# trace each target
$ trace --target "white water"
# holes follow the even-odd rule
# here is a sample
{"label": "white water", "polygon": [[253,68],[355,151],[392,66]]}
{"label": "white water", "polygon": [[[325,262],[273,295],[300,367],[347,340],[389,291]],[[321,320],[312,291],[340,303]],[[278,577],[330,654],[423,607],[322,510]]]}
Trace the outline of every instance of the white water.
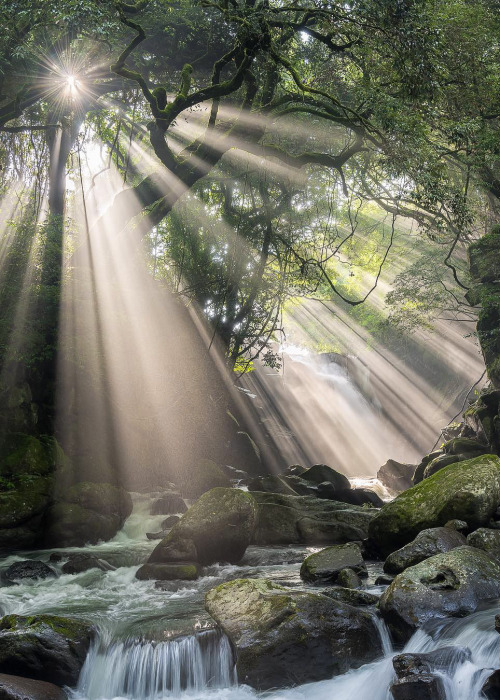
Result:
{"label": "white water", "polygon": [[[156,700],[181,697],[189,700],[258,700],[392,700],[389,688],[394,676],[392,661],[394,654],[386,627],[373,612],[374,620],[381,636],[384,658],[336,678],[293,688],[260,694],[245,686],[235,685],[232,651],[225,637],[208,628],[214,624],[203,609],[204,593],[225,580],[243,577],[265,577],[291,587],[303,587],[299,574],[300,562],[313,548],[299,547],[250,547],[240,566],[212,566],[205,569],[204,576],[195,582],[170,582],[161,590],[151,581],[137,581],[134,573],[157,543],[146,540],[144,532],[157,529],[163,516],[149,516],[150,496],[136,494],[134,511],[122,531],[109,543],[83,548],[119,567],[114,571],[93,570],[73,575],[62,575],[56,579],[24,581],[19,585],[0,588],[0,614],[26,614],[47,613],[78,616],[88,619],[98,627],[99,635],[87,658],[78,686],[71,694],[74,700]],[[405,652],[429,652],[444,646],[468,647],[471,651],[472,660],[454,666],[444,678],[448,700],[481,700],[480,690],[491,670],[500,667],[500,636],[494,629],[494,619],[500,608],[498,604],[463,619],[453,620],[415,634],[405,648]],[[33,552],[29,557],[48,561],[51,552]],[[12,556],[0,563],[2,568],[22,557]],[[370,579],[380,573],[369,565]],[[63,551],[82,551],[75,548]]]}

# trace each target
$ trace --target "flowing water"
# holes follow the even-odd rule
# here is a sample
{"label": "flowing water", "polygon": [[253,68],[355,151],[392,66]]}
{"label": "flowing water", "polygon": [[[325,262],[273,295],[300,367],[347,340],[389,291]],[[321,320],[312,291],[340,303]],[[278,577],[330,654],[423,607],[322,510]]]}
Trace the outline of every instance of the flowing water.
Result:
{"label": "flowing water", "polygon": [[[237,683],[233,651],[226,637],[218,630],[204,610],[203,601],[205,592],[222,581],[243,577],[264,577],[289,587],[304,588],[299,575],[300,562],[314,548],[297,546],[281,547],[250,547],[239,566],[209,566],[197,582],[166,582],[157,587],[154,581],[137,581],[135,573],[157,543],[146,539],[145,531],[157,531],[164,516],[149,516],[151,496],[136,494],[134,510],[124,528],[112,541],[83,549],[118,567],[113,571],[91,570],[74,575],[62,574],[56,579],[37,580],[0,588],[0,615],[45,613],[77,616],[91,621],[98,628],[98,635],[89,652],[76,689],[71,690],[72,700],[159,700],[171,698],[190,700],[259,700],[392,700],[389,688],[394,676],[390,638],[383,622],[372,612],[381,637],[384,655],[380,660],[333,679],[262,694]],[[494,619],[500,605],[493,605],[466,618],[448,621],[416,633],[404,649],[409,652],[428,652],[444,646],[467,647],[471,652],[471,661],[457,663],[451,658],[448,673],[443,676],[448,700],[479,700],[481,687],[488,676],[500,664],[500,636],[494,629]],[[28,557],[49,562],[51,551],[37,552],[22,556],[12,556],[0,562],[2,569],[14,562]],[[379,590],[371,583],[380,570],[377,566],[369,566],[369,590]],[[68,553],[83,550],[74,548],[63,550]],[[51,566],[59,570],[61,565],[50,562]]]}

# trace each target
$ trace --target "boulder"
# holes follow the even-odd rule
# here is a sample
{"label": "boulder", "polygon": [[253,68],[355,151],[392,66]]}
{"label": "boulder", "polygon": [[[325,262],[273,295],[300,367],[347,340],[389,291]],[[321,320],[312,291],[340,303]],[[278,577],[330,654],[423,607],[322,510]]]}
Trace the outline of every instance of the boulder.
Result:
{"label": "boulder", "polygon": [[70,554],[67,562],[62,567],[62,574],[77,574],[95,568],[104,571],[112,571],[116,568],[107,562],[91,554],[83,553]]}
{"label": "boulder", "polygon": [[337,585],[329,588],[325,588],[321,590],[322,594],[339,601],[354,606],[371,606],[377,604],[380,596],[365,591],[342,587]]}
{"label": "boulder", "polygon": [[56,572],[50,567],[42,561],[30,560],[25,561],[16,562],[2,572],[2,580],[10,583],[14,583],[20,580],[29,579],[37,579],[56,578]]}
{"label": "boulder", "polygon": [[405,677],[396,679],[390,686],[390,691],[394,700],[446,700],[446,692],[443,680],[440,676],[424,673],[416,676],[412,675]]}
{"label": "boulder", "polygon": [[414,485],[420,483],[423,479],[425,470],[428,464],[438,457],[444,454],[442,450],[437,450],[425,456],[421,461],[416,467],[412,480]]}
{"label": "boulder", "polygon": [[157,545],[149,559],[149,563],[163,563],[195,561],[203,565],[219,562],[239,563],[251,541],[257,518],[257,505],[252,495],[239,489],[215,488],[205,494],[187,511],[164,539]]}
{"label": "boulder", "polygon": [[27,617],[10,615],[0,619],[0,673],[7,672],[40,681],[62,685],[75,686],[94,634],[92,626],[80,620],[50,615],[38,615]]}
{"label": "boulder", "polygon": [[427,653],[405,653],[399,654],[393,657],[393,666],[398,677],[403,677],[411,675],[419,675],[423,673],[445,672],[451,675],[457,666],[471,660],[472,656],[470,649],[466,647],[452,646],[439,648]]}
{"label": "boulder", "polygon": [[93,511],[75,504],[65,503],[58,503],[50,508],[45,515],[45,521],[44,542],[47,547],[78,547],[87,544],[96,544],[100,541],[107,541],[113,538],[120,528],[121,519],[116,515],[101,515]]}
{"label": "boulder", "polygon": [[307,469],[307,468],[301,465],[295,464],[296,465],[291,465],[286,468],[283,474],[285,476],[299,476],[304,473]]}
{"label": "boulder", "polygon": [[171,492],[163,495],[154,502],[151,507],[151,515],[166,515],[179,513],[183,513],[187,511],[187,507],[182,497],[177,493]]}
{"label": "boulder", "polygon": [[46,476],[54,472],[56,466],[54,440],[48,437],[43,441],[31,435],[20,433],[13,433],[3,438],[0,453],[0,477],[18,477],[22,475],[39,476]]}
{"label": "boulder", "polygon": [[342,545],[335,545],[324,549],[316,553],[309,555],[304,561],[300,570],[300,575],[302,579],[310,583],[321,584],[336,582],[341,571],[347,568],[353,570],[356,574],[367,575],[366,568],[359,545],[355,543],[350,543]]}
{"label": "boulder", "polygon": [[376,508],[379,508],[383,506],[384,502],[374,490],[365,488],[355,488],[345,491],[338,491],[336,497],[339,501],[356,505],[370,505]]}
{"label": "boulder", "polygon": [[488,453],[488,446],[475,439],[462,437],[457,437],[450,440],[443,445],[443,449],[446,454],[455,455],[469,455],[469,458],[472,457]]}
{"label": "boulder", "polygon": [[263,579],[241,579],[222,584],[206,593],[205,608],[222,628],[235,648],[237,656],[237,669],[239,681],[260,690],[305,683],[330,678],[373,660],[382,654],[381,641],[372,615],[321,594],[290,590]]}
{"label": "boulder", "polygon": [[472,529],[487,524],[495,512],[500,500],[500,459],[494,455],[485,455],[445,467],[437,473],[399,495],[392,501],[384,505],[374,516],[369,525],[369,535],[381,552],[386,556],[414,539],[421,530],[444,525],[450,519],[464,519]]}
{"label": "boulder", "polygon": [[176,515],[171,515],[161,522],[161,526],[162,530],[168,530],[170,529],[180,521],[180,516]]}
{"label": "boulder", "polygon": [[427,559],[399,574],[380,598],[380,611],[397,641],[406,641],[413,632],[429,620],[451,616],[463,616],[475,611],[481,603],[500,596],[500,567],[483,551],[467,546],[463,546]]}
{"label": "boulder", "polygon": [[115,516],[120,520],[120,527],[131,513],[133,506],[131,496],[126,490],[108,483],[79,482],[68,489],[64,497],[64,501],[76,505],[104,516]]}
{"label": "boulder", "polygon": [[399,493],[411,487],[413,475],[417,465],[396,462],[395,460],[389,459],[385,464],[381,466],[377,473],[377,478],[386,488],[395,493]]}
{"label": "boulder", "polygon": [[4,674],[0,674],[0,700],[67,700],[67,695],[61,688],[51,683]]}
{"label": "boulder", "polygon": [[377,512],[376,510],[329,500],[320,499],[312,496],[292,496],[255,492],[251,493],[258,505],[257,522],[253,537],[252,543],[262,545],[287,544],[340,544],[352,541],[362,540],[367,537],[369,523]]}
{"label": "boulder", "polygon": [[188,474],[180,474],[179,481],[181,493],[184,498],[198,498],[206,492],[217,487],[223,487],[227,488],[231,486],[230,479],[216,463],[209,459],[205,459],[198,462]]}
{"label": "boulder", "polygon": [[481,696],[489,700],[499,700],[500,696],[500,671],[498,668],[490,675],[484,684],[481,690]]}
{"label": "boulder", "polygon": [[453,464],[469,459],[469,456],[465,455],[453,455],[443,454],[438,457],[430,462],[426,467],[423,474],[423,480],[428,478],[442,469],[447,466]]}
{"label": "boulder", "polygon": [[[321,498],[330,498],[330,495],[323,496],[320,492],[322,484],[317,485],[307,481],[296,475],[287,476],[283,475],[281,478],[285,483],[293,489],[294,493],[293,495],[308,495]],[[334,489],[333,485],[328,482],[323,482],[328,484],[328,488],[329,492]]]}
{"label": "boulder", "polygon": [[161,581],[182,580],[196,580],[200,573],[198,564],[193,562],[177,562],[168,564],[147,563],[140,567],[136,573],[136,578],[140,580],[157,580]]}
{"label": "boulder", "polygon": [[350,489],[350,483],[348,478],[341,473],[324,464],[315,464],[300,475],[303,480],[317,484],[324,482],[329,482],[339,491],[345,491]]}
{"label": "boulder", "polygon": [[468,535],[467,540],[467,545],[478,548],[498,558],[500,557],[500,531],[496,529],[480,528]]}
{"label": "boulder", "polygon": [[349,568],[345,568],[340,571],[337,576],[336,581],[337,585],[345,588],[356,589],[361,587],[362,585],[360,577],[353,569]]}
{"label": "boulder", "polygon": [[277,475],[268,475],[266,476],[261,476],[251,479],[248,485],[248,490],[252,492],[254,491],[263,492],[284,494],[293,495],[297,495],[297,493],[291,485],[283,478]]}
{"label": "boulder", "polygon": [[39,543],[41,536],[41,529],[40,525],[45,512],[52,498],[53,482],[53,477],[39,477],[19,478],[14,480],[10,489],[0,492],[0,550],[4,549],[10,551],[32,547]]}
{"label": "boulder", "polygon": [[449,551],[457,547],[466,545],[468,540],[460,533],[453,529],[448,527],[441,527],[439,528],[432,528],[421,531],[413,541],[388,556],[384,564],[384,572],[391,574],[398,574],[407,568],[416,564],[436,554]]}

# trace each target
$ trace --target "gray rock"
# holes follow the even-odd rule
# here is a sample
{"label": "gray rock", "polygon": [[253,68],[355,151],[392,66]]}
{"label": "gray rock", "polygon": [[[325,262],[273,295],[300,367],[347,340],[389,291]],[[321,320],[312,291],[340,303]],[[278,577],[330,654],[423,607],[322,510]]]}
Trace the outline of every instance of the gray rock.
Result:
{"label": "gray rock", "polygon": [[50,615],[38,615],[27,617],[10,615],[0,619],[0,673],[8,673],[54,684],[72,686],[76,684],[94,634],[92,626],[81,620]]}
{"label": "gray rock", "polygon": [[301,474],[301,478],[312,483],[319,484],[326,481],[331,483],[335,488],[336,490],[343,491],[350,489],[350,483],[348,478],[341,473],[324,464],[316,464]]}
{"label": "gray rock", "polygon": [[375,659],[382,654],[380,638],[372,615],[323,595],[287,589],[265,580],[241,579],[222,584],[206,594],[206,609],[227,634],[237,653],[237,668],[239,681],[260,690],[305,683],[330,678]]}
{"label": "gray rock", "polygon": [[37,579],[56,578],[56,572],[44,562],[35,560],[26,560],[24,561],[16,562],[3,571],[1,576],[2,580],[13,584],[19,580],[32,579]]}
{"label": "gray rock", "polygon": [[391,684],[390,691],[394,700],[446,700],[446,690],[442,678],[431,674],[422,674],[418,676],[410,676],[398,679]]}
{"label": "gray rock", "polygon": [[166,530],[170,529],[180,521],[180,516],[176,515],[171,515],[161,522],[161,526],[162,530]]}
{"label": "gray rock", "polygon": [[340,586],[353,589],[360,588],[362,584],[360,578],[356,572],[351,568],[345,568],[340,571],[337,576],[336,583]]}
{"label": "gray rock", "polygon": [[454,519],[446,522],[444,527],[448,527],[457,531],[465,535],[469,528],[467,523],[462,520]]}
{"label": "gray rock", "polygon": [[169,492],[164,494],[153,503],[150,510],[151,515],[167,515],[179,513],[183,513],[187,511],[187,507],[183,499],[179,493],[175,492]]}
{"label": "gray rock", "polygon": [[254,491],[271,493],[275,493],[293,495],[297,495],[297,491],[288,482],[287,478],[276,475],[268,475],[253,478],[248,485],[248,490],[252,492]]}
{"label": "gray rock", "polygon": [[196,580],[199,576],[199,567],[197,563],[191,562],[179,562],[167,564],[147,563],[140,567],[136,574],[136,578],[140,580],[157,580],[161,581],[182,580]]}
{"label": "gray rock", "polygon": [[385,464],[381,466],[377,473],[377,479],[387,488],[395,493],[399,493],[412,486],[412,479],[417,465],[396,462],[395,460],[389,459]]}
{"label": "gray rock", "polygon": [[370,593],[366,591],[347,588],[340,586],[321,589],[322,594],[339,601],[354,606],[371,606],[377,604],[380,596]]}
{"label": "gray rock", "polygon": [[335,545],[322,550],[307,557],[302,564],[300,571],[300,575],[302,579],[308,582],[317,584],[332,583],[336,583],[340,572],[345,569],[350,568],[355,574],[367,575],[366,568],[359,545],[352,543],[341,545]]}
{"label": "gray rock", "polygon": [[65,574],[74,574],[81,573],[88,570],[96,568],[102,571],[112,571],[116,568],[104,560],[98,558],[93,555],[84,553],[78,553],[74,554],[70,554],[69,559],[62,567],[62,572]]}
{"label": "gray rock", "polygon": [[432,528],[421,531],[413,541],[388,556],[384,564],[384,572],[391,574],[397,574],[409,567],[437,554],[449,551],[457,547],[467,545],[467,541],[463,535],[452,528],[446,527]]}
{"label": "gray rock", "polygon": [[481,690],[481,696],[487,698],[487,700],[500,700],[500,670],[497,669],[490,675],[484,684]]}
{"label": "gray rock", "polygon": [[406,641],[413,632],[429,620],[453,616],[463,616],[475,611],[481,603],[500,596],[500,567],[485,552],[468,546],[463,546],[425,560],[414,566],[408,568],[396,577],[380,599],[380,610],[396,641]]}
{"label": "gray rock", "polygon": [[398,677],[404,677],[410,675],[418,675],[422,673],[446,672],[453,673],[457,666],[471,660],[472,655],[470,649],[465,647],[451,646],[438,648],[428,653],[405,653],[397,655],[393,658],[393,666]]}
{"label": "gray rock", "polygon": [[444,454],[442,450],[437,450],[425,456],[422,460],[417,466],[413,475],[412,481],[414,485],[418,484],[423,480],[424,476],[425,469],[429,463],[441,455]]}
{"label": "gray rock", "polygon": [[487,552],[497,557],[500,557],[500,530],[485,528],[479,528],[467,536],[467,545],[478,548]]}
{"label": "gray rock", "polygon": [[469,459],[472,457],[469,455],[457,455],[443,454],[438,457],[430,462],[426,467],[423,476],[423,480],[428,478],[442,469],[447,466],[461,462]]}
{"label": "gray rock", "polygon": [[4,674],[0,674],[0,700],[67,700],[67,694],[59,687],[50,683]]}

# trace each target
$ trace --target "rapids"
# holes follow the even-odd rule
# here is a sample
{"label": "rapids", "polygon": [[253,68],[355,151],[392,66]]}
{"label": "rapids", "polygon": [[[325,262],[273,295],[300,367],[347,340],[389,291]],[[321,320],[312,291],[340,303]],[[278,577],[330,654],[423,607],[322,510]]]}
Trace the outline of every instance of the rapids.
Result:
{"label": "rapids", "polygon": [[[0,615],[46,613],[77,616],[92,621],[98,630],[98,635],[89,652],[76,689],[69,691],[72,700],[161,700],[165,698],[183,698],[187,700],[260,700],[392,700],[389,688],[394,676],[390,638],[384,623],[376,618],[384,649],[384,658],[338,677],[289,689],[260,693],[237,683],[232,649],[226,637],[213,627],[213,622],[204,610],[203,599],[206,591],[225,580],[244,577],[266,577],[286,586],[305,588],[299,576],[300,561],[315,548],[300,546],[276,547],[250,547],[239,566],[209,566],[197,582],[169,582],[156,586],[154,581],[138,581],[134,574],[157,543],[146,539],[145,531],[157,531],[164,516],[149,516],[151,495],[135,494],[133,512],[120,533],[111,542],[83,548],[66,548],[64,552],[84,551],[103,558],[117,568],[113,571],[91,570],[73,575],[61,575],[56,579],[37,580],[0,588]],[[498,668],[500,657],[500,635],[494,631],[494,617],[500,606],[495,604],[466,618],[446,621],[417,632],[404,648],[409,652],[428,652],[443,646],[469,647],[472,661],[456,664],[451,657],[449,670],[444,678],[448,700],[479,700],[481,687],[493,668]],[[1,569],[20,559],[32,558],[49,562],[52,550],[11,556],[0,562]],[[369,564],[368,590],[381,591],[372,582],[380,572],[379,566]],[[61,564],[50,562],[54,569],[60,569]]]}

